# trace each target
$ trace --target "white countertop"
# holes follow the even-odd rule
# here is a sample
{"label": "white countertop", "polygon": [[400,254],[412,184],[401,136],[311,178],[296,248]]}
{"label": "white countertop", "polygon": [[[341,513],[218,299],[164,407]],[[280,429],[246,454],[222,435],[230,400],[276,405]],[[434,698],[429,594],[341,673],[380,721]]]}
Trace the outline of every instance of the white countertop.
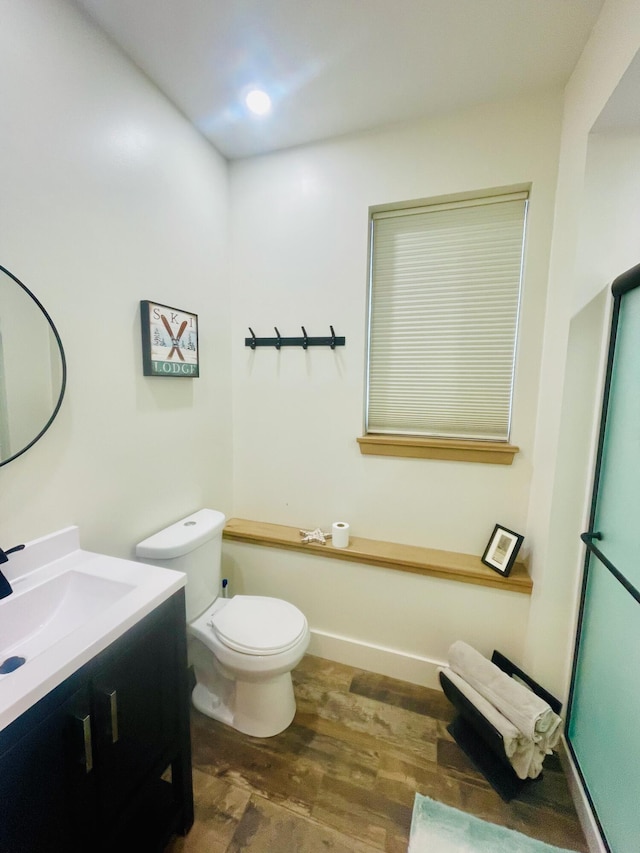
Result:
{"label": "white countertop", "polygon": [[[15,645],[0,652],[0,664],[9,656],[20,655],[22,647],[36,649],[23,665],[8,674],[0,675],[0,732],[38,701],[186,584],[184,573],[86,551],[80,549],[78,528],[70,527],[26,545],[23,551],[10,555],[11,573],[7,571],[9,564],[3,563],[2,569],[13,587],[13,594],[0,601],[0,649],[2,645],[2,625],[11,622],[18,623],[30,600],[38,595],[40,607],[47,607],[47,584],[70,572],[90,590],[95,579],[116,582],[111,584],[96,580],[93,594],[91,619],[78,614],[78,624],[62,637],[69,625],[68,612],[77,605],[63,600],[56,601],[39,621],[30,635]],[[111,587],[119,589],[117,600],[100,601],[101,589]],[[39,634],[52,641],[42,649],[37,648]],[[33,622],[33,607],[29,606]],[[64,606],[64,619],[60,618]]]}

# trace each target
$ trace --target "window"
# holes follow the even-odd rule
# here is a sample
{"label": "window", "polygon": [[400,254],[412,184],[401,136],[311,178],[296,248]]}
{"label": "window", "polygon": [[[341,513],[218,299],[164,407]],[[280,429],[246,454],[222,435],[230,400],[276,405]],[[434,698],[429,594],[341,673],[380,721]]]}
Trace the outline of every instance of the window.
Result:
{"label": "window", "polygon": [[509,437],[527,202],[527,191],[390,209],[378,209],[372,214],[366,424],[367,434],[405,435],[508,443]]}

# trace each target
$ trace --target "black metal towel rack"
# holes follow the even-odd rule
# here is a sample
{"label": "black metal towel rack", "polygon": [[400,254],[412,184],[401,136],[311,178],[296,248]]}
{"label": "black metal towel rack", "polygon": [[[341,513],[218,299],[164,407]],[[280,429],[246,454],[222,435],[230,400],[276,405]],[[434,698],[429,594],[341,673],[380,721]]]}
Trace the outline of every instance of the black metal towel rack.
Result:
{"label": "black metal towel rack", "polygon": [[330,325],[330,335],[322,337],[308,337],[305,327],[301,326],[303,335],[299,337],[282,337],[276,326],[274,329],[276,333],[276,337],[257,337],[250,326],[249,329],[251,337],[245,337],[245,345],[253,349],[257,347],[273,347],[278,350],[282,347],[291,346],[296,346],[301,347],[306,350],[309,346],[328,346],[332,349],[345,345],[345,337],[336,336],[333,326]]}

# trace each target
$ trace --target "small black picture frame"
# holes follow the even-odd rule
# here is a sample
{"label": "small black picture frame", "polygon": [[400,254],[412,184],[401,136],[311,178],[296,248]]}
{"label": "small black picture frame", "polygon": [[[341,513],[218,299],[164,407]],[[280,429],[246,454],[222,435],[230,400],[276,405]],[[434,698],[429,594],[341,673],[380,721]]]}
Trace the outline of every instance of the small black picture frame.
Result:
{"label": "small black picture frame", "polygon": [[496,524],[483,555],[481,559],[483,563],[505,577],[509,575],[525,536],[508,529],[500,524]]}
{"label": "small black picture frame", "polygon": [[194,378],[199,377],[198,318],[196,314],[147,300],[140,300],[140,307],[143,371],[144,376],[154,376],[178,378]]}

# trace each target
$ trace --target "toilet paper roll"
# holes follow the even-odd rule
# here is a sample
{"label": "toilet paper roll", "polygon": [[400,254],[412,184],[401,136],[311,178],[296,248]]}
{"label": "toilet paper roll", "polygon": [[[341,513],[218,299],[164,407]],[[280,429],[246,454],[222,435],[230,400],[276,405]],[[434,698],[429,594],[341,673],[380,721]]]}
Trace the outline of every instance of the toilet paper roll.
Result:
{"label": "toilet paper roll", "polygon": [[346,548],[349,544],[349,524],[345,522],[334,522],[332,525],[332,545],[336,548]]}

